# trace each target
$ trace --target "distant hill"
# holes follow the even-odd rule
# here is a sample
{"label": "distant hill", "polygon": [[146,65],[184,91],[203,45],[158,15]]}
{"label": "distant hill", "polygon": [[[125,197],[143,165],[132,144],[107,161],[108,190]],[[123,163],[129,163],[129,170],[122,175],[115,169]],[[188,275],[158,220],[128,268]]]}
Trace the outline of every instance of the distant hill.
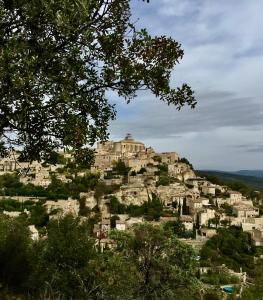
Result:
{"label": "distant hill", "polygon": [[263,170],[239,170],[241,171],[231,172],[232,173],[245,176],[250,176],[263,178]]}
{"label": "distant hill", "polygon": [[[198,173],[201,175],[205,176],[205,174],[211,175],[217,177],[223,181],[239,181],[244,183],[256,189],[263,189],[263,177],[257,176],[259,177],[253,176],[248,176],[237,174],[237,171],[236,173],[232,173],[220,171],[202,170],[198,170]],[[240,171],[238,172],[242,172],[244,171]]]}

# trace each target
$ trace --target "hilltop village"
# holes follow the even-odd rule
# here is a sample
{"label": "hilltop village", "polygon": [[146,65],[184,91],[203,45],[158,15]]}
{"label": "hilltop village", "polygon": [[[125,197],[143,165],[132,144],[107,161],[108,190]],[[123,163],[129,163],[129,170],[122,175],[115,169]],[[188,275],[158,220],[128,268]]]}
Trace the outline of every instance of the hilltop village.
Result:
{"label": "hilltop village", "polygon": [[[133,225],[147,221],[156,224],[162,224],[173,221],[179,221],[183,228],[180,237],[188,243],[197,248],[201,247],[208,239],[216,234],[217,228],[233,225],[242,227],[243,231],[250,232],[254,246],[263,246],[263,218],[259,214],[259,209],[253,205],[252,199],[248,199],[239,192],[231,190],[226,186],[217,185],[210,182],[205,178],[197,176],[188,160],[179,156],[176,152],[170,152],[156,153],[152,147],[147,148],[142,142],[134,140],[130,133],[123,140],[98,143],[95,153],[95,161],[91,168],[78,170],[71,174],[67,167],[72,161],[71,153],[60,153],[60,162],[55,165],[47,165],[36,162],[29,163],[18,161],[18,153],[11,152],[0,160],[0,175],[15,174],[23,186],[35,186],[44,191],[52,185],[69,184],[78,178],[92,178],[97,180],[97,187],[84,188],[74,196],[67,195],[60,198],[56,197],[40,196],[35,194],[14,192],[10,194],[5,187],[1,189],[0,203],[15,201],[21,205],[2,205],[0,208],[3,214],[14,217],[24,214],[30,216],[31,212],[30,207],[40,203],[46,209],[48,219],[57,218],[69,213],[82,218],[92,218],[93,233],[101,247],[111,246],[112,241],[109,236],[110,230],[114,228],[118,230],[129,230]],[[29,225],[33,239],[39,239],[44,234],[43,229],[40,233],[35,224]]]}

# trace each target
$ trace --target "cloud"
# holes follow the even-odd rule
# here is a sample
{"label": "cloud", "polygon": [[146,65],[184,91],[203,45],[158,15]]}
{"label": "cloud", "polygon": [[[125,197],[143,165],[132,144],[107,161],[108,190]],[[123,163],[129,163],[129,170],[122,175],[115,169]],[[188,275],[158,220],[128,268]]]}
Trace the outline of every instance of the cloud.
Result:
{"label": "cloud", "polygon": [[263,6],[263,1],[231,0],[159,0],[141,4],[137,1],[133,1],[133,19],[141,18],[135,26],[148,28],[152,35],[164,35],[171,36],[182,44],[185,54],[181,64],[176,67],[172,73],[171,84],[175,87],[187,82],[195,90],[198,103],[196,109],[192,110],[185,108],[179,112],[173,107],[168,107],[149,93],[139,93],[138,97],[129,105],[113,99],[117,104],[118,113],[117,120],[111,123],[110,130],[114,138],[120,138],[127,132],[132,132],[136,138],[143,140],[161,150],[177,150],[201,168],[225,169],[252,168],[263,166],[262,146],[263,134],[263,103],[262,99],[263,57],[263,20],[262,16]]}
{"label": "cloud", "polygon": [[254,153],[252,152],[259,153],[263,153],[263,144],[258,144],[260,145],[246,145],[244,146],[244,150],[249,153],[251,152]]}
{"label": "cloud", "polygon": [[202,132],[211,131],[224,127],[253,128],[253,130],[258,130],[257,127],[261,128],[263,116],[263,106],[249,98],[236,96],[235,93],[215,91],[201,93],[197,95],[199,102],[198,106],[193,110],[186,108],[178,112],[174,107],[165,105],[165,104],[149,97],[145,96],[136,105],[136,110],[131,109],[129,113],[129,106],[126,107],[124,115],[129,114],[128,118],[119,118],[111,124],[111,131],[115,134],[118,132],[126,133],[125,132],[131,131],[139,137],[143,139],[148,138],[168,138],[177,135],[193,132]]}
{"label": "cloud", "polygon": [[159,11],[160,15],[169,16],[174,16],[178,17],[187,16],[195,14],[200,10],[202,2],[199,0],[197,0],[194,2],[190,0],[179,1],[177,0],[163,0]]}

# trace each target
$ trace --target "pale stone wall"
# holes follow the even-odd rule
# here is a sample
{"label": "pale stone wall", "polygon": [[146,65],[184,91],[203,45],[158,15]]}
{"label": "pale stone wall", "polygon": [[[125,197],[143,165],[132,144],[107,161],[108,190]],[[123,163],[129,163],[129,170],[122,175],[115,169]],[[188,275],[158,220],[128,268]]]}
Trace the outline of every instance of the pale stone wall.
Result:
{"label": "pale stone wall", "polygon": [[98,143],[97,146],[97,151],[99,154],[104,152],[109,153],[109,152],[116,153],[133,153],[142,152],[146,149],[144,144],[140,142],[134,140],[130,134],[126,134],[128,135],[123,140],[115,142],[116,141],[107,141],[102,143]]}
{"label": "pale stone wall", "polygon": [[121,185],[123,180],[122,176],[121,178],[105,179],[102,180],[104,181],[106,185]]}
{"label": "pale stone wall", "polygon": [[116,229],[122,231],[126,230],[126,222],[124,221],[116,220]]}
{"label": "pale stone wall", "polygon": [[3,158],[0,157],[0,174],[4,174],[6,172],[12,172],[16,170],[17,170],[17,163],[19,154],[18,153],[14,151],[10,151],[8,154],[8,156]]}
{"label": "pale stone wall", "polygon": [[170,206],[174,201],[178,202],[179,199],[179,201],[185,197],[187,192],[187,188],[183,184],[179,183],[174,183],[167,186],[158,186],[156,190],[156,192],[159,198],[163,201],[165,206]]}
{"label": "pale stone wall", "polygon": [[129,219],[129,215],[127,214],[118,214],[117,216],[119,217],[119,221],[126,222],[127,219]]}
{"label": "pale stone wall", "polygon": [[120,151],[122,153],[135,153],[145,151],[145,147],[142,143],[133,141],[123,140],[124,141],[116,142],[115,145],[115,151]]}
{"label": "pale stone wall", "polygon": [[182,215],[180,218],[180,220],[183,224],[184,225],[186,230],[191,231],[192,231],[194,227],[192,226],[194,225],[193,221],[193,217],[191,216],[186,215]]}
{"label": "pale stone wall", "polygon": [[130,217],[130,218],[126,220],[127,229],[128,228],[130,228],[135,225],[138,224],[142,223],[144,221],[143,217]]}
{"label": "pale stone wall", "polygon": [[257,216],[259,215],[259,211],[257,207],[256,209],[255,207],[242,204],[238,204],[233,206],[233,213],[238,217],[245,217],[245,218]]}
{"label": "pale stone wall", "polygon": [[202,205],[205,206],[209,206],[210,205],[209,200],[209,199],[201,197],[199,198],[202,202]]}
{"label": "pale stone wall", "polygon": [[215,195],[215,191],[216,187],[215,185],[206,185],[208,186],[203,186],[202,188],[202,192],[207,195]]}
{"label": "pale stone wall", "polygon": [[189,200],[189,204],[190,212],[191,214],[195,214],[196,212],[201,210],[203,206],[202,204],[202,200],[196,199],[191,199],[193,200]]}
{"label": "pale stone wall", "polygon": [[122,158],[122,156],[114,153],[98,153],[100,154],[95,154],[95,162],[93,168],[101,170],[109,169],[112,167],[113,163],[118,161],[118,160]]}
{"label": "pale stone wall", "polygon": [[185,227],[186,230],[188,231],[192,231],[193,229],[193,222],[182,222]]}
{"label": "pale stone wall", "polygon": [[174,163],[178,162],[179,158],[180,159],[179,155],[175,152],[165,152],[161,153],[156,154],[161,157],[162,161],[162,163],[170,164],[174,164]]}
{"label": "pale stone wall", "polygon": [[148,191],[143,184],[129,184],[125,185],[122,185],[120,188],[120,192],[116,194],[121,202],[122,202],[128,205],[131,204],[135,204],[140,205],[148,201],[148,195],[149,195]]}
{"label": "pale stone wall", "polygon": [[253,231],[251,230],[255,229],[255,224],[249,223],[241,223],[241,224],[243,231],[248,232]]}
{"label": "pale stone wall", "polygon": [[211,219],[215,218],[215,210],[211,209],[207,209],[204,211],[200,212],[199,217],[200,215],[200,225],[204,225],[207,226],[208,224],[209,219]]}
{"label": "pale stone wall", "polygon": [[60,209],[61,211],[61,215],[69,214],[69,213],[74,215],[77,216],[79,211],[79,204],[78,200],[59,200],[55,201],[49,200],[44,204],[46,206],[48,214],[50,211],[56,209]]}
{"label": "pale stone wall", "polygon": [[188,179],[196,177],[195,173],[194,172],[190,167],[188,164],[182,163],[178,162],[180,163],[170,164],[168,166],[168,171],[169,175],[175,177],[181,181],[187,181]]}
{"label": "pale stone wall", "polygon": [[40,198],[41,199],[45,199],[45,197],[41,197],[37,198],[39,197],[22,196],[0,196],[0,200],[4,200],[10,198],[14,199],[12,200],[18,200],[16,201],[23,202],[29,200],[31,201],[38,202]]}
{"label": "pale stone wall", "polygon": [[250,231],[254,229],[263,229],[263,217],[251,217],[247,218],[239,218],[239,225],[241,225],[244,232],[245,231]]}
{"label": "pale stone wall", "polygon": [[36,225],[29,225],[28,227],[31,235],[31,239],[35,241],[39,240],[39,233],[35,226]]}
{"label": "pale stone wall", "polygon": [[236,191],[228,191],[230,200],[238,202],[238,201],[242,201],[242,194]]}
{"label": "pale stone wall", "polygon": [[114,141],[107,141],[103,142],[97,143],[97,149],[96,149],[98,153],[109,152],[113,151],[114,147]]}
{"label": "pale stone wall", "polygon": [[253,204],[252,200],[246,200],[248,199],[243,200],[243,197],[241,198],[242,200],[237,200],[240,198],[233,198],[235,199],[228,198],[224,199],[224,198],[217,197],[216,200],[219,206],[220,206],[225,203],[229,204],[230,205],[238,205],[253,206]]}
{"label": "pale stone wall", "polygon": [[201,228],[201,236],[207,237],[210,238],[214,236],[215,234],[216,236],[216,229],[205,228]]}
{"label": "pale stone wall", "polygon": [[9,216],[9,217],[14,218],[18,217],[21,213],[20,211],[3,211],[3,214]]}
{"label": "pale stone wall", "polygon": [[128,176],[128,183],[131,184],[144,184],[145,179],[144,176],[145,175],[139,174],[138,176],[138,174],[135,176]]}
{"label": "pale stone wall", "polygon": [[126,158],[122,160],[125,162],[124,163],[133,170],[137,172],[141,170],[141,168],[146,168],[148,163],[150,162],[150,160],[146,158],[147,159],[131,158]]}

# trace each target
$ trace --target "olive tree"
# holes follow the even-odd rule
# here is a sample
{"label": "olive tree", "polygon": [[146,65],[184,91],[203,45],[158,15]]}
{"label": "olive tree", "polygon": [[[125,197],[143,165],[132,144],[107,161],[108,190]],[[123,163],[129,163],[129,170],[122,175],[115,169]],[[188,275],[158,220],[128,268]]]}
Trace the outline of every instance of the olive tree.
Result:
{"label": "olive tree", "polygon": [[127,260],[132,262],[134,266],[136,266],[139,273],[138,280],[138,285],[134,292],[134,299],[174,299],[178,297],[182,299],[193,299],[192,296],[199,290],[199,283],[196,277],[196,255],[192,247],[179,241],[174,236],[171,231],[165,229],[159,226],[154,226],[147,223],[134,226],[132,232],[120,232],[116,231],[112,233],[112,238],[117,242],[116,253],[121,253],[125,256]]}

